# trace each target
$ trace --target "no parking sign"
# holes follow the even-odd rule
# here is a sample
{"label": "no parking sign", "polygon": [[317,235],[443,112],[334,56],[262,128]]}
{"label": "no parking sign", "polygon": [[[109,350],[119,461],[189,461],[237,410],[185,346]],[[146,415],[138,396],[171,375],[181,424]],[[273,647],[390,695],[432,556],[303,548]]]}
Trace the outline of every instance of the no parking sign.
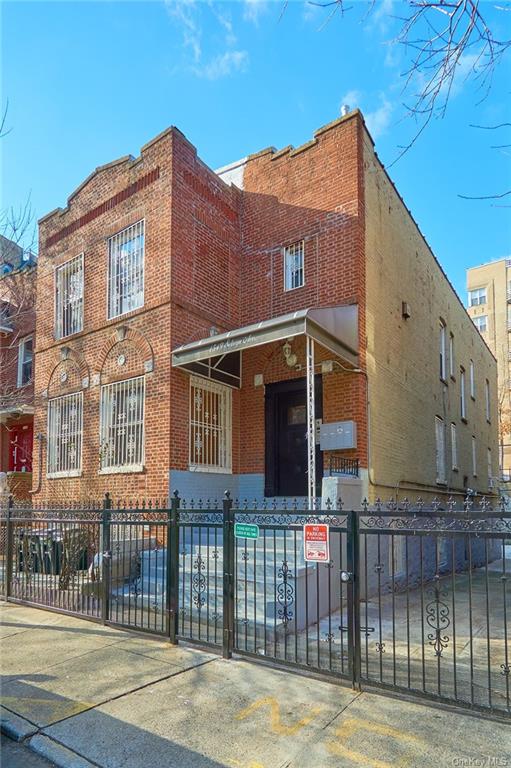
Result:
{"label": "no parking sign", "polygon": [[306,561],[313,562],[329,562],[329,526],[326,524],[304,524],[304,557]]}

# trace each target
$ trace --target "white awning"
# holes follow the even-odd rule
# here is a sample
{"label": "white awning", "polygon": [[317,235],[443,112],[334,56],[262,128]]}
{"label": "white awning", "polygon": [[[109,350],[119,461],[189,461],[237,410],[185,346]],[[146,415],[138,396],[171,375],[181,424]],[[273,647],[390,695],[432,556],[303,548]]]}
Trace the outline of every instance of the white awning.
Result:
{"label": "white awning", "polygon": [[352,305],[301,310],[185,344],[172,351],[172,366],[177,367],[186,367],[197,362],[212,358],[216,358],[247,349],[302,335],[309,336],[331,352],[353,366],[358,366],[358,305]]}

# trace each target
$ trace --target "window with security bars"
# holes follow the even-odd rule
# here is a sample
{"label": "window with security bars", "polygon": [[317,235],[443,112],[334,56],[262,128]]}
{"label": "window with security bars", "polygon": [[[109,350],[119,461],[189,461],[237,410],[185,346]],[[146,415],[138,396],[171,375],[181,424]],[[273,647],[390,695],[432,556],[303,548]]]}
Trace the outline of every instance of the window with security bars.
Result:
{"label": "window with security bars", "polygon": [[75,476],[81,473],[81,467],[83,416],[83,393],[79,392],[49,400],[48,409],[48,436],[47,473],[48,477],[56,477]]}
{"label": "window with security bars", "polygon": [[101,386],[100,434],[101,446],[100,454],[101,458],[101,470],[106,472],[125,471],[142,471],[144,459],[144,417],[145,381],[143,376]]}
{"label": "window with security bars", "polygon": [[191,377],[190,390],[190,469],[206,471],[230,472],[232,467],[231,460],[231,435],[232,431],[231,420],[231,398],[232,394],[230,389],[217,383],[196,377]]}
{"label": "window with security bars", "polygon": [[144,300],[144,247],[145,225],[143,219],[109,238],[108,243],[108,319],[113,318],[143,306]]}
{"label": "window with security bars", "polygon": [[300,242],[284,248],[284,272],[285,274],[284,287],[286,291],[304,286],[304,240]]}
{"label": "window with security bars", "polygon": [[56,293],[55,310],[55,335],[58,340],[72,334],[80,332],[83,328],[83,253],[81,255],[57,267],[55,274],[55,289]]}

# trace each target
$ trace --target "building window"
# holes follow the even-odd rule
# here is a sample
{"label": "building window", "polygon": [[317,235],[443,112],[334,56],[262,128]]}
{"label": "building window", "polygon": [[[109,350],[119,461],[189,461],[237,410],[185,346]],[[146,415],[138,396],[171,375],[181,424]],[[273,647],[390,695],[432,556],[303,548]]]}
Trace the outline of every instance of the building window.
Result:
{"label": "building window", "polygon": [[462,419],[466,420],[466,408],[465,385],[465,370],[462,366],[460,369],[460,413]]}
{"label": "building window", "polygon": [[298,243],[284,248],[284,266],[285,282],[284,287],[286,291],[304,286],[304,242],[303,240]]}
{"label": "building window", "polygon": [[445,429],[443,420],[439,417],[435,417],[436,456],[436,482],[440,484],[446,484],[445,455]]}
{"label": "building window", "polygon": [[81,469],[83,410],[83,393],[79,392],[49,400],[48,412],[48,440],[47,473],[48,477],[65,477],[80,475]]}
{"label": "building window", "polygon": [[485,381],[485,396],[486,418],[489,423],[491,420],[491,409],[490,390],[490,386],[489,381],[487,378]]}
{"label": "building window", "polygon": [[449,339],[449,371],[451,378],[455,378],[455,364],[454,341],[454,337],[451,332]]}
{"label": "building window", "polygon": [[143,470],[144,454],[144,422],[145,380],[143,376],[101,386],[100,434],[100,445],[101,471],[105,472],[128,471],[139,471]]}
{"label": "building window", "polygon": [[478,288],[480,289],[469,290],[469,307],[476,306],[486,304],[487,298],[486,288]]}
{"label": "building window", "polygon": [[18,359],[17,386],[20,387],[26,385],[32,380],[33,366],[33,340],[32,336],[28,336],[21,339],[18,346]]}
{"label": "building window", "polygon": [[230,472],[232,468],[231,459],[231,435],[232,431],[231,416],[231,390],[227,387],[214,382],[196,377],[190,377],[190,469],[207,471]]}
{"label": "building window", "polygon": [[441,319],[440,324],[439,334],[440,360],[440,378],[445,382],[447,374],[446,357],[446,328],[445,324]]}
{"label": "building window", "polygon": [[144,305],[144,221],[139,221],[108,239],[108,319],[127,313]]}
{"label": "building window", "polygon": [[472,399],[475,399],[475,369],[473,360],[470,360],[469,372],[470,382],[470,395]]}
{"label": "building window", "polygon": [[474,324],[478,330],[478,331],[482,333],[487,331],[487,315],[480,315],[482,316],[474,317],[473,320]]}
{"label": "building window", "polygon": [[475,436],[472,436],[472,473],[475,478],[477,475],[477,449],[476,440]]}
{"label": "building window", "polygon": [[488,478],[490,488],[492,485],[493,476],[492,467],[492,453],[490,448],[488,448],[487,451],[488,473]]}
{"label": "building window", "polygon": [[80,332],[83,328],[83,254],[57,267],[55,274],[55,337],[60,339],[72,334]]}
{"label": "building window", "polygon": [[451,423],[451,456],[452,462],[451,462],[453,470],[458,470],[457,440],[457,436],[456,427],[455,423]]}

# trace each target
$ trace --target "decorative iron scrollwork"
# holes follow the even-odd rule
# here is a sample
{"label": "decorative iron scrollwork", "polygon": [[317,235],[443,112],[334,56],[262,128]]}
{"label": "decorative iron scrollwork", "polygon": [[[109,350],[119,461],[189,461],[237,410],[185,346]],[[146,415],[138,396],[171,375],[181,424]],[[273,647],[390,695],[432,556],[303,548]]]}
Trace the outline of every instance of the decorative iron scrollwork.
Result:
{"label": "decorative iron scrollwork", "polygon": [[439,582],[439,575],[435,574],[435,586],[427,593],[434,598],[426,604],[426,620],[428,624],[435,632],[427,634],[429,643],[435,650],[436,656],[441,657],[443,651],[447,646],[450,640],[449,636],[444,633],[450,625],[450,611],[448,605],[442,598],[447,597],[447,591],[442,589]]}
{"label": "decorative iron scrollwork", "polygon": [[206,602],[204,594],[207,586],[207,579],[203,572],[206,567],[201,555],[198,555],[194,563],[193,567],[196,572],[192,577],[193,603],[199,611]]}
{"label": "decorative iron scrollwork", "polygon": [[283,580],[277,584],[277,601],[281,607],[278,608],[277,615],[284,625],[291,621],[294,615],[291,607],[294,602],[294,587],[290,580],[294,579],[294,575],[290,571],[287,561],[284,560],[278,571],[278,578]]}

